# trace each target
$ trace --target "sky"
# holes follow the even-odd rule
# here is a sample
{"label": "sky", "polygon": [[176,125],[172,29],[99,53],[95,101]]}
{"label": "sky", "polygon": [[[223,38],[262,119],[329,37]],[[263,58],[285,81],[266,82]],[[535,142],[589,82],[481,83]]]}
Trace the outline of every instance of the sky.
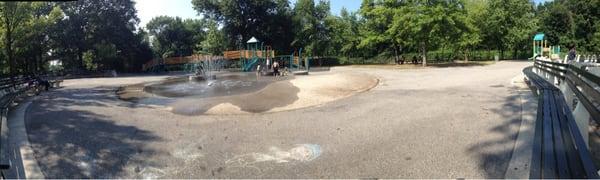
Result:
{"label": "sky", "polygon": [[[191,0],[134,0],[136,3],[136,8],[138,11],[138,16],[141,22],[139,26],[145,27],[146,24],[154,17],[162,15],[174,16],[178,16],[184,19],[191,18],[200,18],[197,13],[193,8],[191,4]],[[333,14],[339,14],[340,10],[344,7],[351,11],[354,11],[359,9],[362,0],[330,0],[331,10]],[[291,4],[294,4],[296,0],[290,0]]]}
{"label": "sky", "polygon": [[[191,18],[200,18],[197,13],[193,8],[191,4],[191,0],[133,0],[136,1],[136,8],[138,11],[138,16],[141,21],[140,26],[145,27],[146,24],[154,17],[162,15],[174,16],[178,16],[184,19]],[[330,0],[331,10],[333,14],[339,15],[340,10],[344,7],[350,11],[355,11],[359,9],[361,4],[361,0]],[[533,0],[537,3],[540,3],[552,0]],[[289,0],[293,6],[296,0]]]}

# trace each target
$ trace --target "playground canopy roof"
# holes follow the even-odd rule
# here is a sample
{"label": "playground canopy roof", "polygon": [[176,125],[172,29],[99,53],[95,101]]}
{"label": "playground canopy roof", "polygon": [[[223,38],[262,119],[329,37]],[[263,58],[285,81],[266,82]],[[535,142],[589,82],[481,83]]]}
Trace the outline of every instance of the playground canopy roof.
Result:
{"label": "playground canopy roof", "polygon": [[246,42],[248,43],[255,43],[260,42],[254,37],[251,38],[251,39]]}
{"label": "playground canopy roof", "polygon": [[542,33],[537,34],[535,35],[533,40],[536,41],[542,41],[543,40],[545,35]]}

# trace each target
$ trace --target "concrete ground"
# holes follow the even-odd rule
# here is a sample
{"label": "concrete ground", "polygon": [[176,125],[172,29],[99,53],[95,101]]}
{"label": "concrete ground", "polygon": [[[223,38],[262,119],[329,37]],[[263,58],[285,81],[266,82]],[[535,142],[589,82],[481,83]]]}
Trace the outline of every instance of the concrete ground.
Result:
{"label": "concrete ground", "polygon": [[25,122],[30,143],[41,170],[47,178],[336,178],[503,178],[513,150],[519,129],[521,104],[518,92],[511,87],[511,80],[532,62],[518,61],[505,61],[486,66],[410,69],[391,69],[340,67],[314,74],[365,73],[380,79],[379,85],[368,91],[320,105],[295,110],[267,113],[232,115],[203,115],[191,116],[175,114],[153,106],[141,106],[118,99],[115,92],[119,86],[159,80],[167,77],[102,78],[65,80],[64,88],[47,92],[35,98],[25,113]]}

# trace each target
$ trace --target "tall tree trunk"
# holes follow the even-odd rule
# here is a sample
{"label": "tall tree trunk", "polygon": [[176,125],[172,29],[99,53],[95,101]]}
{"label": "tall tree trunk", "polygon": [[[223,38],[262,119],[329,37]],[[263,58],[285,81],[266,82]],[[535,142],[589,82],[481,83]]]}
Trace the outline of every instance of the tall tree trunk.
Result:
{"label": "tall tree trunk", "polygon": [[464,52],[464,54],[465,62],[469,62],[469,50],[467,47]]}
{"label": "tall tree trunk", "polygon": [[77,68],[81,69],[85,69],[83,57],[83,50],[80,48],[78,48],[77,54],[77,58],[79,67]]}
{"label": "tall tree trunk", "polygon": [[12,41],[13,43],[12,32],[13,28],[12,27],[9,17],[6,17],[6,13],[4,19],[5,20],[6,30],[5,36],[6,46],[6,52],[8,63],[9,68],[10,72],[10,75],[14,75],[16,74],[16,70],[15,61],[13,56]]}
{"label": "tall tree trunk", "polygon": [[36,71],[42,71],[43,67],[43,51],[39,51],[38,57],[39,57],[38,61],[36,63]]}
{"label": "tall tree trunk", "polygon": [[426,43],[422,43],[421,45],[422,53],[422,64],[424,68],[427,64],[426,62],[427,60],[427,56],[426,58],[427,52],[426,47]]}
{"label": "tall tree trunk", "polygon": [[395,43],[393,46],[394,56],[395,64],[399,64],[398,49]]}

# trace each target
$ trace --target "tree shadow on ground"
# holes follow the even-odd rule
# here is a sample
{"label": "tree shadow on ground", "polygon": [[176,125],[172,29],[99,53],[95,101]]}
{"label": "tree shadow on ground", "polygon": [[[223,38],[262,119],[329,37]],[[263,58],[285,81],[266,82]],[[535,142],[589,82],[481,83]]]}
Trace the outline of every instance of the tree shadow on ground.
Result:
{"label": "tree shadow on ground", "polygon": [[[350,65],[352,66],[362,68],[377,68],[398,69],[412,69],[433,68],[442,68],[463,67],[469,67],[484,66],[494,64],[492,61],[475,61],[471,62],[457,62],[431,63],[427,63],[426,67],[422,66],[422,64],[414,64],[410,63],[400,64],[362,64]],[[312,67],[311,70],[312,72]]]}
{"label": "tree shadow on ground", "polygon": [[[485,171],[485,178],[504,178],[506,172],[510,162],[510,160],[513,155],[513,151],[522,151],[526,148],[530,148],[532,147],[522,146],[516,147],[516,140],[519,133],[533,133],[534,129],[534,125],[520,132],[521,123],[523,114],[521,112],[523,109],[521,95],[513,89],[510,90],[513,91],[511,96],[505,98],[502,106],[498,108],[490,109],[493,113],[500,115],[502,121],[506,121],[501,124],[493,127],[489,129],[489,133],[499,134],[501,138],[498,138],[482,142],[472,146],[466,151],[469,153],[475,153],[480,159],[479,164]],[[538,103],[529,101],[537,101],[534,99],[523,99],[523,104],[528,103]],[[530,93],[525,91],[519,93]]]}
{"label": "tree shadow on ground", "polygon": [[87,90],[65,90],[59,95],[48,94],[33,103],[26,112],[25,121],[29,139],[39,165],[46,178],[110,178],[121,177],[142,178],[133,173],[139,173],[140,168],[128,169],[133,167],[147,166],[148,162],[141,158],[146,155],[161,153],[146,146],[149,142],[162,141],[159,137],[148,131],[140,129],[134,126],[120,125],[111,120],[106,116],[89,111],[79,110],[74,110],[68,106],[95,106],[106,107],[118,100],[113,100],[103,95],[107,89],[99,89]]}
{"label": "tree shadow on ground", "polygon": [[38,99],[43,100],[52,101],[53,106],[49,106],[45,108],[53,108],[71,106],[86,106],[109,107],[115,105],[125,107],[131,107],[131,104],[120,100],[115,96],[116,87],[99,87],[95,88],[69,89],[63,89],[45,92],[44,92],[43,96],[39,96]]}
{"label": "tree shadow on ground", "polygon": [[426,64],[429,66],[438,68],[442,68],[459,67],[466,67],[479,66],[483,66],[492,64],[494,63],[488,62],[479,62],[475,61],[477,62],[459,62],[441,63],[436,63]]}

